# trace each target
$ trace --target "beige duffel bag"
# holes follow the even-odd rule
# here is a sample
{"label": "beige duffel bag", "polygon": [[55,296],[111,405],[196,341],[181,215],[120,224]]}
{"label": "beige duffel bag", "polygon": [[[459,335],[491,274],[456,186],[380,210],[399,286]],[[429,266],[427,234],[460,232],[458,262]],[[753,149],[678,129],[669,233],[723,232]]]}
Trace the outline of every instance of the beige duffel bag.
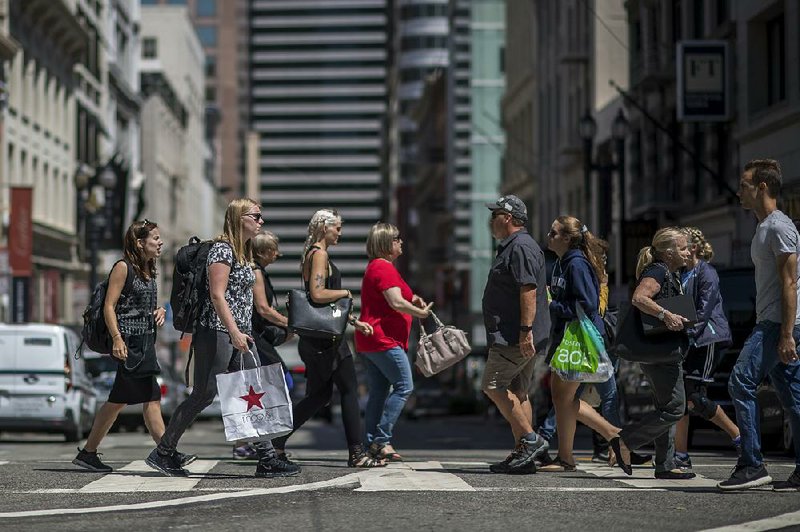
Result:
{"label": "beige duffel bag", "polygon": [[428,335],[420,322],[420,337],[415,365],[427,378],[436,374],[460,361],[470,353],[471,347],[467,339],[467,333],[453,326],[445,326],[435,314],[431,313],[437,327],[433,333]]}

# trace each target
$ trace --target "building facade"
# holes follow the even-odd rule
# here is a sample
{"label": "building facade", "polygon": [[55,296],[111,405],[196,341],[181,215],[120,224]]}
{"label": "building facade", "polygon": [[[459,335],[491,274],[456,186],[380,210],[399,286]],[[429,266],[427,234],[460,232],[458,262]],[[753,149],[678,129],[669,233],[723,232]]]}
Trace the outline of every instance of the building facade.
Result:
{"label": "building facade", "polygon": [[169,287],[175,252],[193,235],[206,239],[221,234],[224,208],[216,186],[204,171],[209,155],[205,140],[204,55],[201,43],[184,6],[143,6],[142,11],[142,55],[141,64],[142,116],[142,169],[145,176],[142,215],[159,223],[161,235],[166,244],[161,259],[160,288]]}
{"label": "building facade", "polygon": [[260,196],[266,215],[266,226],[281,238],[284,258],[270,267],[274,284],[278,291],[299,286],[299,264],[309,220],[316,210],[327,207],[336,207],[344,220],[342,237],[332,256],[343,274],[343,287],[357,294],[366,262],[365,242],[368,229],[383,216],[382,161],[385,116],[387,111],[387,83],[389,39],[388,4],[386,0],[339,0],[335,2],[302,0],[251,0],[249,17],[250,129],[258,135],[258,169],[260,177]]}
{"label": "building facade", "polygon": [[[77,72],[87,70],[92,38],[83,17],[89,11],[95,12],[97,5],[77,0],[37,1],[11,0],[0,4],[4,17],[2,25],[7,33],[4,39],[7,62],[4,69],[6,107],[3,111],[2,130],[0,134],[0,211],[4,220],[10,220],[10,225],[3,230],[3,245],[8,246],[9,234],[16,232],[25,239],[24,253],[31,266],[26,272],[10,272],[3,265],[2,321],[21,320],[56,322],[74,322],[81,309],[72,308],[76,286],[86,277],[86,266],[79,258],[76,216],[77,197],[73,179],[79,162],[76,112]],[[17,203],[12,206],[10,188],[32,187],[31,205]],[[10,315],[13,307],[24,308],[24,312]],[[24,280],[15,279],[11,287],[11,274]]]}

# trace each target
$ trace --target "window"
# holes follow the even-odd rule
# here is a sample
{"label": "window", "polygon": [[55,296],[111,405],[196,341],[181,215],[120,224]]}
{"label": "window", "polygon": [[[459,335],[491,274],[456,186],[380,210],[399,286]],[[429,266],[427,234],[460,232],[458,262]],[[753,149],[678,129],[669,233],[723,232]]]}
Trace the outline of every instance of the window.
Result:
{"label": "window", "polygon": [[499,72],[501,73],[505,73],[505,48],[506,47],[502,46],[499,49],[499,62],[498,60],[499,68]]}
{"label": "window", "polygon": [[158,4],[158,0],[141,0],[141,4],[144,5],[156,5]]}
{"label": "window", "polygon": [[697,39],[702,38],[705,30],[705,2],[702,0],[694,0],[693,7],[693,37]]}
{"label": "window", "polygon": [[142,40],[142,57],[145,59],[153,59],[157,58],[157,42],[156,38],[152,37],[147,37]]}
{"label": "window", "polygon": [[186,0],[168,0],[169,5],[170,4],[177,5],[186,5]]}
{"label": "window", "polygon": [[217,14],[217,4],[216,0],[197,0],[195,8],[197,17],[215,17]]}
{"label": "window", "polygon": [[217,47],[217,29],[215,26],[203,25],[197,25],[196,29],[201,42],[204,47]]}
{"label": "window", "polygon": [[786,95],[785,91],[786,81],[785,54],[785,34],[784,15],[782,14],[766,22],[767,46],[767,104],[772,105],[785,99]]}
{"label": "window", "polygon": [[205,101],[213,103],[216,102],[216,90],[215,88],[211,86],[207,86],[205,90]]}
{"label": "window", "polygon": [[206,77],[211,78],[216,77],[216,57],[210,55],[206,57],[205,72]]}

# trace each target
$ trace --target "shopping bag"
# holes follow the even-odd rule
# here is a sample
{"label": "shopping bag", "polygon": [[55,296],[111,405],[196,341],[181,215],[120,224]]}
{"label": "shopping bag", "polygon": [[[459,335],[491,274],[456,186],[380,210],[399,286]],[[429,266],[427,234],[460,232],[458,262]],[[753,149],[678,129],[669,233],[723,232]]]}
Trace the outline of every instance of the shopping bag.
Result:
{"label": "shopping bag", "polygon": [[567,324],[562,341],[556,349],[550,363],[551,369],[565,381],[590,383],[597,382],[605,382],[614,375],[614,369],[606,350],[602,336],[595,326],[587,316],[580,305],[576,303],[577,319]]}
{"label": "shopping bag", "polygon": [[[281,364],[277,363],[263,366],[222,374],[216,376],[226,440],[231,441],[255,441],[276,438],[290,433],[293,428],[292,406]],[[250,352],[257,365],[259,360]]]}

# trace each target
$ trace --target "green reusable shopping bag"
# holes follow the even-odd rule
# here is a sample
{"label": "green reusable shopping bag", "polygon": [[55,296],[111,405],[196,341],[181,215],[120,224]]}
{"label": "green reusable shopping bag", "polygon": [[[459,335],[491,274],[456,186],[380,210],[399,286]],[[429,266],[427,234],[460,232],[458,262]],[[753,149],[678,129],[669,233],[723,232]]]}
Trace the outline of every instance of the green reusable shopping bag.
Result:
{"label": "green reusable shopping bag", "polygon": [[614,368],[606,351],[602,336],[594,325],[585,314],[581,306],[577,305],[577,319],[570,322],[567,326],[562,340],[551,359],[550,366],[563,380],[574,382],[604,382],[613,377]]}

